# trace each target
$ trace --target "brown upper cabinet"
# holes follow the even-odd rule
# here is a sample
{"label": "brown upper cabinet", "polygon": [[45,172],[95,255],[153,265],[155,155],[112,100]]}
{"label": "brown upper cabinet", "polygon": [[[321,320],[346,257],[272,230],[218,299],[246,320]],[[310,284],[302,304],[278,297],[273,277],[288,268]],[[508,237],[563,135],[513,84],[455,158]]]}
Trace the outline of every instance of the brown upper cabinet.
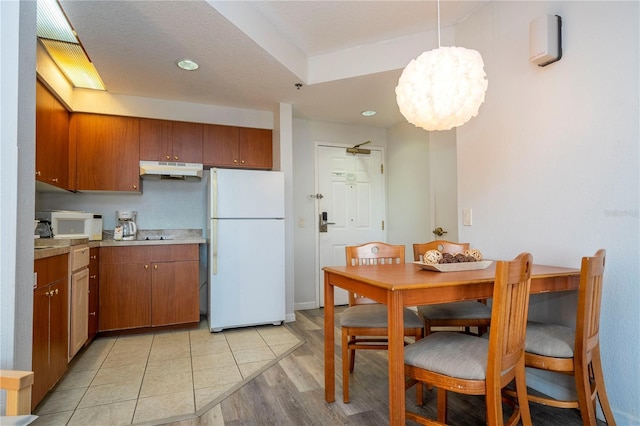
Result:
{"label": "brown upper cabinet", "polygon": [[196,123],[140,118],[140,160],[159,161],[175,161],[193,163],[202,163],[203,145],[203,131],[204,125],[200,123]]}
{"label": "brown upper cabinet", "polygon": [[203,162],[205,166],[272,170],[273,159],[272,146],[272,130],[218,125],[205,125],[204,129]]}
{"label": "brown upper cabinet", "polygon": [[139,118],[82,113],[72,113],[70,124],[70,150],[75,153],[76,189],[80,191],[107,191],[140,192],[139,162],[140,158],[139,141]]}
{"label": "brown upper cabinet", "polygon": [[69,113],[62,104],[40,81],[36,80],[36,180],[64,189],[70,189],[69,182],[69,149],[68,145],[69,123]]}

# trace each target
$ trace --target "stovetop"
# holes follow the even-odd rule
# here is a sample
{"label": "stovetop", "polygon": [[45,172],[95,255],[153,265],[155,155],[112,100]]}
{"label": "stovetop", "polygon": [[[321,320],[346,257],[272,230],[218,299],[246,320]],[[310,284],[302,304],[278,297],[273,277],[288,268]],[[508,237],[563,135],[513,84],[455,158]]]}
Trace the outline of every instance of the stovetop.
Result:
{"label": "stovetop", "polygon": [[140,230],[139,228],[136,238],[137,241],[166,241],[177,240],[202,239],[202,229],[146,229]]}

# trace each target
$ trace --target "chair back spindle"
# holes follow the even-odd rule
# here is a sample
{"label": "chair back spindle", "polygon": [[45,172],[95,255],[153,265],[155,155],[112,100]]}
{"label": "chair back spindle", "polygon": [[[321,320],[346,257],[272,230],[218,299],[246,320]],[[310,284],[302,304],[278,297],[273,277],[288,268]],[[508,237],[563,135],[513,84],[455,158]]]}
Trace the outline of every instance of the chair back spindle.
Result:
{"label": "chair back spindle", "polygon": [[[405,263],[405,249],[404,245],[395,245],[379,242],[371,242],[356,246],[349,246],[345,247],[346,253],[346,261],[348,266],[367,266],[382,265],[401,264]],[[370,299],[362,297],[352,292],[349,292],[349,306],[361,304],[365,304],[378,303]]]}

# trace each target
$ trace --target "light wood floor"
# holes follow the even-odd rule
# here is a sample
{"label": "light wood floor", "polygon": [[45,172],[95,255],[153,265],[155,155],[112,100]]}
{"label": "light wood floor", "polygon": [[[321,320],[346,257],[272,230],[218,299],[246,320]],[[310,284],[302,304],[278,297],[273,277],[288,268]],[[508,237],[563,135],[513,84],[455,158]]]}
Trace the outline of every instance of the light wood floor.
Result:
{"label": "light wood floor", "polygon": [[[299,335],[306,343],[198,418],[172,423],[171,426],[225,425],[388,425],[387,360],[385,351],[359,351],[354,372],[351,381],[351,404],[342,404],[341,377],[336,378],[336,402],[329,404],[324,401],[323,330],[323,309],[296,311],[296,322],[287,324],[290,329]],[[485,425],[484,402],[482,397],[459,395],[451,393],[449,399],[449,422],[453,425]],[[531,404],[532,421],[536,426],[581,425],[581,418],[578,410],[554,408]],[[427,392],[424,407],[416,408],[414,390],[408,390],[407,395],[407,407],[412,410],[418,410],[430,416],[435,416],[435,391]],[[340,344],[339,329],[336,327],[336,369],[340,376]],[[343,310],[338,308],[337,314]]]}

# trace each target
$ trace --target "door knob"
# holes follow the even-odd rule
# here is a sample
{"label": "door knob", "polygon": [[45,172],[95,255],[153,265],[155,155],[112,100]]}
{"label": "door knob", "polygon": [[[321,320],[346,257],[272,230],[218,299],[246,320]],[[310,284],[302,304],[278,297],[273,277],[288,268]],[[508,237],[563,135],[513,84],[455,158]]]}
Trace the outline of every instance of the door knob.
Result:
{"label": "door knob", "polygon": [[328,230],[328,225],[331,225],[336,224],[332,222],[328,222],[328,216],[327,212],[322,212],[319,216],[319,232],[326,233]]}
{"label": "door knob", "polygon": [[442,236],[448,232],[442,229],[444,228],[440,227],[436,227],[432,232],[437,236]]}

